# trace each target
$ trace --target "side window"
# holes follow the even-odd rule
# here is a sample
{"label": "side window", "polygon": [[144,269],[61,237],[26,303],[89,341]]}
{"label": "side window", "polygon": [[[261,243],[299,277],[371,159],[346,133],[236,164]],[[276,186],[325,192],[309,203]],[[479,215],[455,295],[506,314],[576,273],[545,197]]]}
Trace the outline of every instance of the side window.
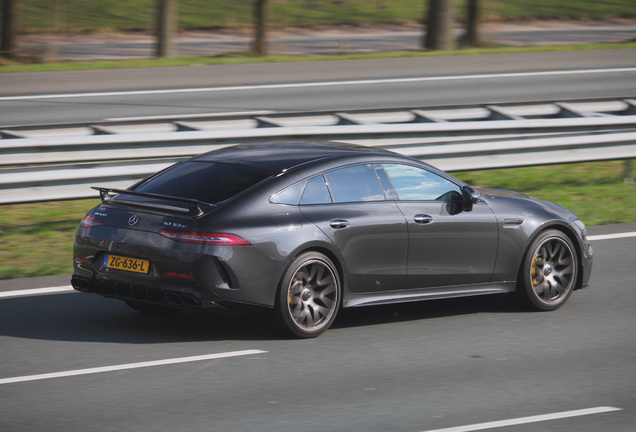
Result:
{"label": "side window", "polygon": [[438,175],[417,167],[398,164],[385,164],[384,167],[394,186],[400,200],[437,201],[451,201],[462,199],[462,192],[459,186],[448,180]]}
{"label": "side window", "polygon": [[331,203],[332,201],[328,188],[322,175],[321,175],[308,179],[300,203],[301,205],[318,204],[322,204]]}
{"label": "side window", "polygon": [[272,197],[271,202],[277,204],[298,205],[299,201],[305,185],[305,181],[301,181],[279,192]]}
{"label": "side window", "polygon": [[329,172],[324,175],[327,181],[335,203],[359,202],[364,201],[377,201],[385,199],[383,191],[375,171],[371,165],[357,165]]}

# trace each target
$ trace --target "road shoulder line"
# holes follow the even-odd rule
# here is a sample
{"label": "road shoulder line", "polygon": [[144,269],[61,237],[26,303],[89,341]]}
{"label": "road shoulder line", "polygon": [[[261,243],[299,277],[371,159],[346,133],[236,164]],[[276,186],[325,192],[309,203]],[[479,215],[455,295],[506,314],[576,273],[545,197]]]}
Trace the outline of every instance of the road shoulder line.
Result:
{"label": "road shoulder line", "polygon": [[175,358],[161,360],[133,363],[82,369],[59,372],[13,377],[0,379],[0,385],[6,384],[49,379],[100,373],[125,370],[150,367],[201,361],[251,355],[267,353],[269,351],[257,350],[253,349],[251,350],[246,350],[195,356]]}
{"label": "road shoulder line", "polygon": [[19,290],[14,290],[10,291],[0,292],[0,298],[6,298],[28,296],[34,295],[49,294],[54,294],[74,291],[73,287],[69,285],[69,286],[39,288]]}

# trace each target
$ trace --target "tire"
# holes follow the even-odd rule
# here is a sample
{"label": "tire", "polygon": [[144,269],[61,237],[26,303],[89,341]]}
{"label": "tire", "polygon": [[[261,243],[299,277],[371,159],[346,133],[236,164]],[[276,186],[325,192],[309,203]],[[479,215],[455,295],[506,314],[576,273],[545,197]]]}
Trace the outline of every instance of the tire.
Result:
{"label": "tire", "polygon": [[334,321],[339,309],[341,300],[341,290],[339,274],[335,266],[330,259],[318,252],[306,252],[294,259],[283,277],[277,294],[276,311],[278,321],[285,333],[297,338],[314,338],[326,331]]}
{"label": "tire", "polygon": [[176,315],[181,311],[177,308],[175,308],[158,304],[149,303],[132,300],[124,300],[127,306],[134,310],[138,312],[146,315],[161,316],[165,316]]}
{"label": "tire", "polygon": [[578,257],[572,242],[564,233],[556,230],[545,230],[531,244],[526,252],[520,269],[517,287],[517,297],[521,304],[535,310],[544,311],[556,310],[564,304],[571,294],[576,284],[578,275]]}

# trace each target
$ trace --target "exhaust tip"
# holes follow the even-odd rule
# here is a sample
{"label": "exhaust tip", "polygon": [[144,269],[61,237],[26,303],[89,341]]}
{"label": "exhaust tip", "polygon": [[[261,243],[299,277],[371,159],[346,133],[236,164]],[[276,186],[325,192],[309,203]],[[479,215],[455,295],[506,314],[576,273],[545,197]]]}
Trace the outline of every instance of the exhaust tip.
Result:
{"label": "exhaust tip", "polygon": [[201,308],[201,303],[199,298],[192,294],[180,292],[164,291],[163,293],[166,303],[172,306],[191,308]]}

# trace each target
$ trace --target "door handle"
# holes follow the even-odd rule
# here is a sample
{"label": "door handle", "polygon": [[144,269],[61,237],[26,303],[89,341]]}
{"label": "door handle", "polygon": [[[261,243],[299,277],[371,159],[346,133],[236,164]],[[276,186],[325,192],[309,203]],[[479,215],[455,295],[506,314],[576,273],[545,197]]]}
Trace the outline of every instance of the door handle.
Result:
{"label": "door handle", "polygon": [[414,216],[414,221],[419,224],[427,224],[432,222],[433,220],[433,218],[431,216],[422,214],[418,214]]}
{"label": "door handle", "polygon": [[349,226],[349,221],[342,219],[335,219],[330,221],[330,226],[335,229],[340,229],[345,228]]}

